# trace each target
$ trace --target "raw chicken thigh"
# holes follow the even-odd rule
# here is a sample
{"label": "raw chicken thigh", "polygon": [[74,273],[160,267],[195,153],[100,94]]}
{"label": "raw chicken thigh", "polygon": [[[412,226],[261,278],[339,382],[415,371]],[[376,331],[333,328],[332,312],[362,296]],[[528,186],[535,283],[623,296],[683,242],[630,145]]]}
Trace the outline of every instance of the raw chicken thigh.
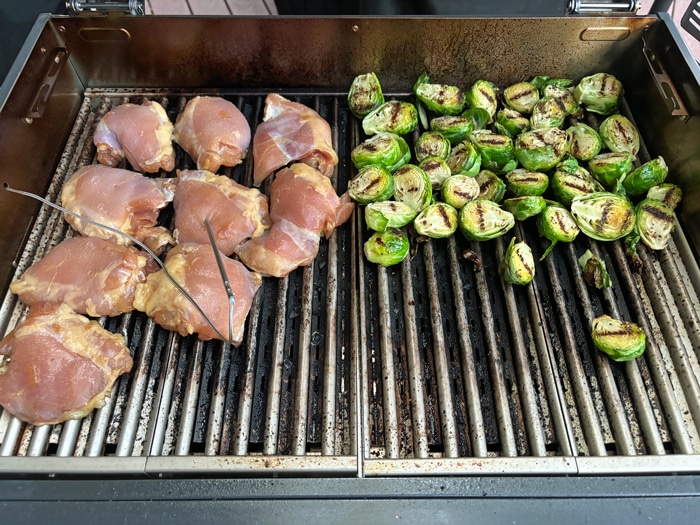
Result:
{"label": "raw chicken thigh", "polygon": [[[117,229],[138,239],[158,254],[164,250],[165,246],[174,242],[168,228],[156,226],[160,210],[169,204],[173,198],[176,179],[149,179],[138,173],[117,168],[111,168],[97,164],[82,167],[71,177],[62,190],[61,197],[63,207],[86,218]],[[97,237],[127,246],[132,242],[125,237],[88,223],[68,214],[64,214],[66,221],[75,229],[84,235]]]}
{"label": "raw chicken thigh", "polygon": [[99,121],[94,134],[94,143],[97,148],[97,158],[99,163],[116,168],[124,156],[134,169],[144,172],[154,173],[160,170],[173,171],[175,164],[175,157],[172,141],[173,126],[165,110],[158,102],[147,101],[142,105],[126,103],[112,109]]}
{"label": "raw chicken thigh", "polygon": [[[212,246],[203,244],[189,243],[181,243],[168,252],[165,263],[170,274],[192,297],[212,322],[221,335],[229,337],[229,306],[228,297],[216,261]],[[203,340],[218,338],[218,336],[188,299],[173,285],[162,270],[149,275],[145,283],[137,285],[134,307],[150,316],[163,328],[177,331],[184,336],[195,333]],[[233,345],[238,346],[242,341],[246,318],[250,309],[254,295],[262,283],[261,275],[249,271],[239,262],[222,256],[226,272],[235,300],[233,315]]]}
{"label": "raw chicken thigh", "polygon": [[283,277],[298,267],[309,265],[317,255],[321,236],[329,237],[336,227],[346,222],[355,207],[347,193],[338,197],[329,179],[313,168],[305,164],[298,163],[278,171],[270,187],[270,216],[272,225],[269,231],[240,245],[235,252],[248,267],[263,274],[278,277]]}
{"label": "raw chicken thigh", "polygon": [[192,158],[197,164],[198,169],[216,172],[222,165],[231,167],[240,164],[245,157],[251,140],[251,131],[248,123],[244,116],[232,102],[219,97],[195,97],[188,102],[184,110],[178,117],[175,125],[173,138]]}
{"label": "raw chicken thigh", "polygon": [[253,140],[254,174],[254,183],[257,187],[274,171],[295,161],[303,162],[319,170],[323,175],[330,177],[338,161],[338,157],[332,146],[331,126],[315,111],[305,105],[290,101],[278,94],[272,93],[267,96],[262,124],[257,127]]}
{"label": "raw chicken thigh", "polygon": [[10,290],[19,296],[22,301],[31,306],[42,302],[57,303],[64,303],[77,313],[93,316],[115,316],[132,310],[136,283],[145,281],[147,274],[146,267],[148,260],[144,253],[135,248],[121,245],[94,237],[73,237],[65,240],[50,250],[48,254],[29,268],[19,279],[10,285]]}
{"label": "raw chicken thigh", "polygon": [[225,255],[230,255],[241,242],[260,235],[270,226],[267,198],[259,190],[243,186],[225,176],[219,176],[207,171],[199,170],[184,170],[177,173],[179,181],[174,198],[176,237],[179,242],[195,242],[205,244],[211,243],[203,220],[209,219],[219,250]]}
{"label": "raw chicken thigh", "polygon": [[82,418],[96,408],[102,407],[116,380],[119,376],[130,371],[133,363],[132,358],[122,336],[105,330],[96,322],[75,313],[68,306],[42,304],[31,308],[26,319],[22,322],[0,342],[0,355],[10,359],[0,370],[0,404],[10,413],[33,425],[54,424],[70,419]]}

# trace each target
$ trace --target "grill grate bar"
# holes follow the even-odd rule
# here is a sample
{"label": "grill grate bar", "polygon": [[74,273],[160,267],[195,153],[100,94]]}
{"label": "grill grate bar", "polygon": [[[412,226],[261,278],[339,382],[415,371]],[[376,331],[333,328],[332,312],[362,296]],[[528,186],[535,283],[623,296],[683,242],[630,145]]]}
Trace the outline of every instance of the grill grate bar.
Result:
{"label": "grill grate bar", "polygon": [[182,408],[182,413],[175,450],[175,455],[189,455],[197,421],[196,413],[198,405],[198,400],[203,368],[202,364],[204,360],[204,342],[198,339],[193,346],[191,359],[186,378],[186,386]]}
{"label": "grill grate bar", "polygon": [[168,417],[172,406],[174,385],[177,375],[177,355],[179,348],[179,338],[174,332],[168,336],[167,353],[165,364],[161,369],[161,374],[156,395],[158,402],[158,406],[151,421],[151,427],[149,431],[149,455],[161,455],[164,448],[168,426]]}
{"label": "grill grate bar", "polygon": [[74,451],[77,448],[78,440],[84,441],[85,436],[81,434],[82,421],[78,420],[70,420],[63,423],[61,434],[56,453],[57,456],[64,457],[72,455]]}
{"label": "grill grate bar", "polygon": [[232,347],[218,342],[215,346],[215,352],[218,356],[218,365],[216,369],[213,386],[214,391],[211,396],[205,450],[205,455],[214,455],[219,453],[222,436],[223,419],[227,388],[228,373],[230,368]]}

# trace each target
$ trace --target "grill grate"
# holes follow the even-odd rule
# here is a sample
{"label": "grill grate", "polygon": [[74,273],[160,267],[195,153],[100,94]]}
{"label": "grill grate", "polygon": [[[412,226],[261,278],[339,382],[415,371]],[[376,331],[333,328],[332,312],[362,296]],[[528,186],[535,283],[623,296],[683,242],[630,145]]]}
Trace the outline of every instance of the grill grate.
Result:
{"label": "grill grate", "polygon": [[[459,235],[422,244],[413,258],[388,269],[365,262],[361,247],[368,234],[360,211],[329,240],[323,240],[317,261],[281,280],[266,278],[253,303],[242,347],[225,353],[223,344],[168,333],[139,312],[99,320],[110,330],[124,334],[134,355],[134,369],[118,381],[106,406],[82,420],[35,428],[4,413],[0,416],[0,472],[188,475],[198,471],[217,475],[371,475],[503,473],[664,472],[700,469],[699,306],[700,273],[679,225],[668,249],[656,254],[640,248],[645,273],[631,273],[620,243],[600,243],[581,236],[573,243],[560,245],[538,266],[533,286],[505,285],[497,271],[509,237],[474,244]],[[47,196],[55,201],[65,179],[81,164],[95,162],[92,135],[97,121],[115,104],[152,98],[164,104],[173,122],[192,93],[162,91],[88,90]],[[361,139],[360,123],[351,116],[340,93],[288,93],[284,94],[317,110],[331,125],[340,162],[334,184],[342,192],[352,174],[349,152]],[[644,357],[628,363],[614,363],[593,348],[587,335],[591,319],[602,313],[632,319],[650,336]],[[42,207],[17,269],[18,275],[71,232],[59,213]],[[576,258],[588,248],[605,260],[615,286],[602,292],[585,285]],[[227,97],[239,107],[253,127],[261,120],[265,93],[232,93]],[[546,247],[531,220],[517,225],[513,234],[527,241],[538,258]],[[1,305],[0,322],[10,330],[26,311],[9,293]],[[224,172],[244,185],[252,182],[252,161]],[[480,272],[461,256],[471,249],[484,266]],[[191,160],[176,146],[178,169],[192,168]],[[39,456],[39,463],[30,463],[26,456]],[[166,210],[164,224],[173,220]]]}

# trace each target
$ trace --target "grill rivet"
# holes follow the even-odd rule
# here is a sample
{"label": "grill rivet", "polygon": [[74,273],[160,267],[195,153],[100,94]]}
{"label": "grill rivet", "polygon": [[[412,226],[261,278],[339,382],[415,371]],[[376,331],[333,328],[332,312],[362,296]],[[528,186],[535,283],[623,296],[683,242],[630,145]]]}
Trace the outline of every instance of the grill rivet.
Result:
{"label": "grill rivet", "polygon": [[23,118],[24,123],[29,125],[33,123],[33,118],[28,117],[24,117],[26,118]]}
{"label": "grill rivet", "polygon": [[352,31],[354,32],[358,32],[359,30],[359,26],[355,25],[352,26]]}
{"label": "grill rivet", "polygon": [[57,29],[60,32],[65,32],[66,30],[65,26],[61,25],[59,25]]}

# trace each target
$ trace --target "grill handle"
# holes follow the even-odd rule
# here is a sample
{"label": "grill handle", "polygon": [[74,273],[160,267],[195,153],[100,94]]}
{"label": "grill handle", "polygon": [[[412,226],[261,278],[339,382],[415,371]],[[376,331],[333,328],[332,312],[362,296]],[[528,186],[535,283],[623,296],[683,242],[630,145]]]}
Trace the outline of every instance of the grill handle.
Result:
{"label": "grill handle", "polygon": [[145,10],[144,6],[145,0],[66,0],[66,7],[70,14],[79,14],[87,12],[112,14],[113,13],[125,13],[133,15],[145,15]]}
{"label": "grill handle", "polygon": [[643,54],[649,70],[660,93],[671,115],[685,118],[689,118],[689,113],[684,104],[668,74],[657,54],[649,45],[644,38],[642,39],[643,45]]}
{"label": "grill handle", "polygon": [[616,2],[581,0],[568,0],[567,5],[567,12],[570,14],[606,14],[622,13],[626,12],[635,13],[640,9],[640,0],[632,0]]}

